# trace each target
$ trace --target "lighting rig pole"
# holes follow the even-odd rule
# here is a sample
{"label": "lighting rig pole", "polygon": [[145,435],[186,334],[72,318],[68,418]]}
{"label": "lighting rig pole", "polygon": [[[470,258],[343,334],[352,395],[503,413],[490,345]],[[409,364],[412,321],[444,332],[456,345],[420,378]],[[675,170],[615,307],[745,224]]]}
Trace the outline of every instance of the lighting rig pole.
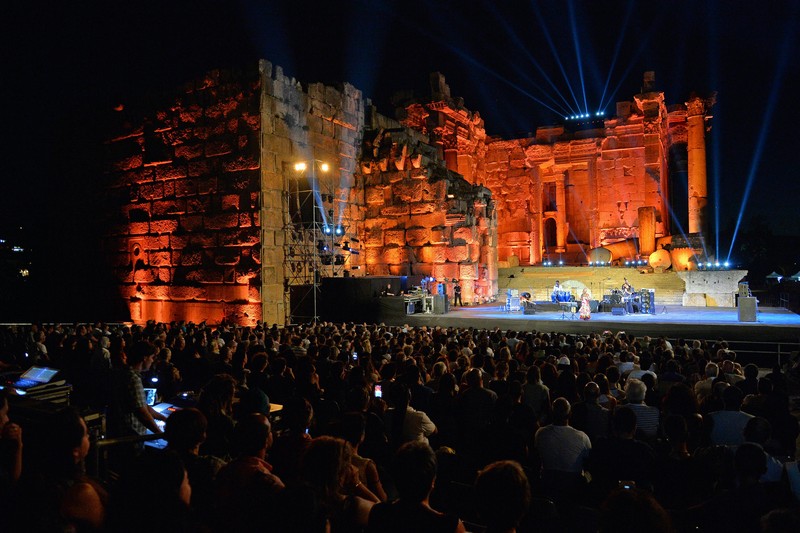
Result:
{"label": "lighting rig pole", "polygon": [[[311,278],[313,314],[312,320],[315,325],[318,321],[317,300],[317,294],[319,290],[320,259],[318,245],[320,241],[327,242],[326,236],[320,239],[320,235],[319,228],[317,210],[321,207],[318,198],[321,198],[316,170],[318,167],[321,172],[326,173],[331,169],[328,163],[315,159],[310,162],[310,179],[312,207],[312,222],[311,229],[312,245]],[[295,163],[294,168],[298,175],[302,175],[308,168],[309,164],[303,161]]]}

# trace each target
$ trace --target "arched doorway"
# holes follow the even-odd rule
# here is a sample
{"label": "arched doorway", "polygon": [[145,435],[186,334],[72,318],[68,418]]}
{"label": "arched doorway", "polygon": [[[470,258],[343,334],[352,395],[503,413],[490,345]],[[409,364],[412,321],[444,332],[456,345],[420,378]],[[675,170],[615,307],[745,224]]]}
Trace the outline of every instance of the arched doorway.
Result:
{"label": "arched doorway", "polygon": [[543,234],[544,240],[544,251],[545,255],[554,251],[557,245],[557,233],[556,222],[554,218],[547,218],[544,222],[544,230]]}

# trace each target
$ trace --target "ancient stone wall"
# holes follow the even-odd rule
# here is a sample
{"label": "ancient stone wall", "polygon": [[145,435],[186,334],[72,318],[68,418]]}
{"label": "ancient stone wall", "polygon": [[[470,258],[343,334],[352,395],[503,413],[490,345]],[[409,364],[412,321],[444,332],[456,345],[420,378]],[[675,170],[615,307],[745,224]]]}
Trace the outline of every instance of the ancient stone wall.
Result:
{"label": "ancient stone wall", "polygon": [[[432,276],[441,281],[460,280],[462,287],[462,297],[465,302],[480,301],[495,296],[497,291],[496,222],[490,190],[478,185],[472,185],[462,177],[448,169],[426,136],[381,118],[383,128],[368,130],[365,134],[365,149],[360,163],[366,202],[363,241],[366,248],[367,275],[415,275]],[[447,292],[453,292],[451,283]]]}
{"label": "ancient stone wall", "polygon": [[[326,86],[320,83],[309,84],[306,91],[298,81],[285,75],[281,69],[262,59],[260,66],[262,85],[261,117],[262,121],[261,182],[263,203],[262,222],[263,263],[261,295],[264,307],[264,320],[268,323],[284,323],[288,303],[284,299],[289,284],[313,283],[314,269],[322,276],[337,275],[337,265],[321,263],[318,257],[305,252],[321,240],[344,260],[338,275],[363,275],[363,256],[356,240],[344,247],[345,239],[358,238],[362,231],[364,189],[355,187],[355,176],[365,117],[365,103],[359,90],[346,83],[339,87]],[[289,201],[304,200],[313,204],[314,200],[287,194],[309,186],[320,194],[316,201],[319,208],[316,214],[317,227],[309,229],[311,211],[306,210],[305,220],[289,219]],[[333,228],[342,228],[342,235],[324,235],[321,230],[325,224]],[[306,163],[306,171],[294,171],[294,165],[299,162]],[[298,256],[286,257],[286,250]],[[301,256],[309,260],[295,260]],[[326,163],[329,170],[322,171]]]}
{"label": "ancient stone wall", "polygon": [[110,219],[106,244],[119,282],[122,297],[128,302],[132,320],[232,320],[249,325],[261,318],[259,287],[259,227],[260,223],[259,176],[260,82],[255,68],[248,72],[213,72],[171,94],[154,96],[139,107],[121,108],[116,115],[115,133],[107,143],[110,168],[107,178]]}

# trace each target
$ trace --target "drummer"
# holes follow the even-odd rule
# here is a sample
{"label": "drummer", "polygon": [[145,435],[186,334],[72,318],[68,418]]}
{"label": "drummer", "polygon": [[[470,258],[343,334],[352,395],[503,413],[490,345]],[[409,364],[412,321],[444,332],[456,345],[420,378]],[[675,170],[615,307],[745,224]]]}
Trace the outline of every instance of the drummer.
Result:
{"label": "drummer", "polygon": [[554,304],[558,301],[558,296],[561,291],[561,289],[560,284],[558,280],[556,280],[551,295],[551,300]]}

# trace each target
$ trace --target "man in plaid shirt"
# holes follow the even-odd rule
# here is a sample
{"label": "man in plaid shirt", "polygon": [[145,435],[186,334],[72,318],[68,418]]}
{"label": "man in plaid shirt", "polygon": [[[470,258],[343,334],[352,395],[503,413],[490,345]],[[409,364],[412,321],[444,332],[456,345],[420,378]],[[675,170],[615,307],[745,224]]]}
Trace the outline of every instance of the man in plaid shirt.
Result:
{"label": "man in plaid shirt", "polygon": [[140,373],[149,369],[155,359],[155,347],[145,341],[138,341],[127,356],[127,364],[113,371],[113,385],[109,416],[109,430],[112,436],[145,435],[148,429],[154,433],[162,433],[155,421],[167,419],[147,404]]}

